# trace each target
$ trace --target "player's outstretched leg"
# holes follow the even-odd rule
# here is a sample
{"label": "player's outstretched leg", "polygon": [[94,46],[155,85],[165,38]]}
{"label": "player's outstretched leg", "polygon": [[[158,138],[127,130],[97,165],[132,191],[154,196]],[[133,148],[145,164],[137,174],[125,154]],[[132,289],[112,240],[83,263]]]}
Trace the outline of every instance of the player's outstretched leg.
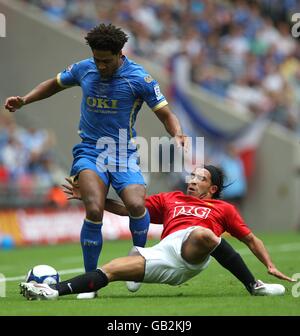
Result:
{"label": "player's outstretched leg", "polygon": [[[141,286],[141,282],[130,281],[126,281],[126,285],[127,289],[131,292],[135,292],[139,290]],[[137,249],[136,249],[134,245],[129,252],[128,256],[139,256],[140,254]]]}
{"label": "player's outstretched leg", "polygon": [[82,293],[95,292],[108,284],[108,279],[105,273],[99,269],[95,270],[78,276],[73,278],[66,281],[60,282],[54,285],[41,284],[33,283],[20,283],[21,293],[29,300],[52,300],[56,299],[60,296]]}
{"label": "player's outstretched leg", "polygon": [[139,282],[143,280],[145,268],[145,259],[141,256],[132,256],[128,257],[117,258],[106,264],[100,269],[85,273],[57,284],[48,286],[47,284],[27,283],[20,283],[21,294],[29,300],[52,300],[65,295],[83,293],[94,292],[106,286],[109,282],[116,281],[135,281]]}

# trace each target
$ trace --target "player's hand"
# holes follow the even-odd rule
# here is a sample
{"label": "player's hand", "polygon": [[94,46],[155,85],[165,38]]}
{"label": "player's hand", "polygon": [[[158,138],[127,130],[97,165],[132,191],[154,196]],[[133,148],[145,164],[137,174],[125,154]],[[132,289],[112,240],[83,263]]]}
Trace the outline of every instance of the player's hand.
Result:
{"label": "player's hand", "polygon": [[268,273],[282,280],[285,280],[291,282],[295,282],[296,280],[289,277],[282,273],[275,267],[269,267],[268,269]]}
{"label": "player's hand", "polygon": [[25,102],[24,98],[20,97],[21,96],[17,96],[15,97],[11,97],[7,98],[5,104],[5,108],[11,112],[15,112],[16,110],[21,108],[24,104],[25,106]]}
{"label": "player's hand", "polygon": [[80,190],[78,185],[73,182],[70,178],[65,178],[65,180],[69,183],[67,184],[62,184],[63,190],[66,195],[67,195],[67,199],[70,200],[75,199],[80,200],[82,199],[81,196]]}
{"label": "player's hand", "polygon": [[187,135],[182,134],[179,134],[175,135],[175,137],[176,143],[178,148],[183,147],[186,152],[188,151],[189,147],[189,140],[187,136]]}

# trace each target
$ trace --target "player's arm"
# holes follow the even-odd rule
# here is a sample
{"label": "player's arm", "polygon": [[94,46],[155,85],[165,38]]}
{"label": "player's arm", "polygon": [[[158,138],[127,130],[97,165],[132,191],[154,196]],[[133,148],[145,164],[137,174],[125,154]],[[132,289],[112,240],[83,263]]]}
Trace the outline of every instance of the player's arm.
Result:
{"label": "player's arm", "polygon": [[280,279],[290,281],[295,281],[279,271],[276,267],[272,261],[270,256],[262,240],[257,237],[252,233],[249,233],[249,234],[242,238],[241,239],[248,247],[252,252],[266,267],[268,271],[268,273]]}
{"label": "player's arm", "polygon": [[[159,195],[154,195],[146,197],[145,204],[149,212],[151,220],[151,223],[159,224],[163,224],[163,212],[164,206],[162,203],[162,194],[157,194]],[[68,200],[76,199],[77,200],[81,200],[81,195],[80,190],[78,184],[74,182],[73,178],[64,178],[69,184],[62,184],[63,190],[66,195]],[[130,216],[126,208],[122,202],[115,200],[107,198],[105,204],[105,210],[120,216]]]}
{"label": "player's arm", "polygon": [[120,216],[129,216],[129,214],[126,208],[122,202],[116,200],[110,199],[107,198],[105,204],[105,208],[103,208],[107,211]]}
{"label": "player's arm", "polygon": [[[82,200],[80,190],[78,184],[77,184],[70,178],[66,178],[67,183],[69,184],[62,184],[63,190],[66,195],[68,200],[76,199],[77,200]],[[121,216],[129,216],[129,214],[126,208],[122,202],[116,200],[110,199],[106,199],[105,206],[105,210],[114,214]]]}
{"label": "player's arm", "polygon": [[36,87],[23,97],[18,96],[14,96],[7,98],[5,104],[5,108],[11,112],[15,112],[16,110],[21,108],[23,106],[49,97],[65,89],[65,87],[63,87],[58,83],[56,78],[52,78],[45,81],[36,86]]}
{"label": "player's arm", "polygon": [[188,146],[188,140],[187,136],[182,133],[182,130],[178,119],[174,113],[170,109],[169,105],[166,105],[154,111],[154,112],[159,119],[163,124],[167,132],[173,137],[175,137],[178,146],[183,146],[186,150]]}

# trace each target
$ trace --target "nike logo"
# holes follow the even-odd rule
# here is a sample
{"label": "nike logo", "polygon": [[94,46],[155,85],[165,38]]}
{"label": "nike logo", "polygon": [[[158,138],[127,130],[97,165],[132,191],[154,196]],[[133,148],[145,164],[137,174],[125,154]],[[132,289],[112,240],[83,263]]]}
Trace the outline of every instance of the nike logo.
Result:
{"label": "nike logo", "polygon": [[71,283],[67,283],[67,285],[72,293],[73,293],[73,290],[71,286]]}

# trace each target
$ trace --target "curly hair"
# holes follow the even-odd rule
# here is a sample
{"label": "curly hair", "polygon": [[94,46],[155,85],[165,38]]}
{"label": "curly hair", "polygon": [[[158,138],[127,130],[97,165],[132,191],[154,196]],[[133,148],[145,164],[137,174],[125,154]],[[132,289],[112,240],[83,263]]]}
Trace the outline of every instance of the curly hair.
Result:
{"label": "curly hair", "polygon": [[92,29],[88,32],[85,38],[86,42],[93,50],[110,51],[115,55],[121,51],[125,44],[128,40],[128,36],[119,28],[111,24],[106,25],[104,24],[100,24]]}

